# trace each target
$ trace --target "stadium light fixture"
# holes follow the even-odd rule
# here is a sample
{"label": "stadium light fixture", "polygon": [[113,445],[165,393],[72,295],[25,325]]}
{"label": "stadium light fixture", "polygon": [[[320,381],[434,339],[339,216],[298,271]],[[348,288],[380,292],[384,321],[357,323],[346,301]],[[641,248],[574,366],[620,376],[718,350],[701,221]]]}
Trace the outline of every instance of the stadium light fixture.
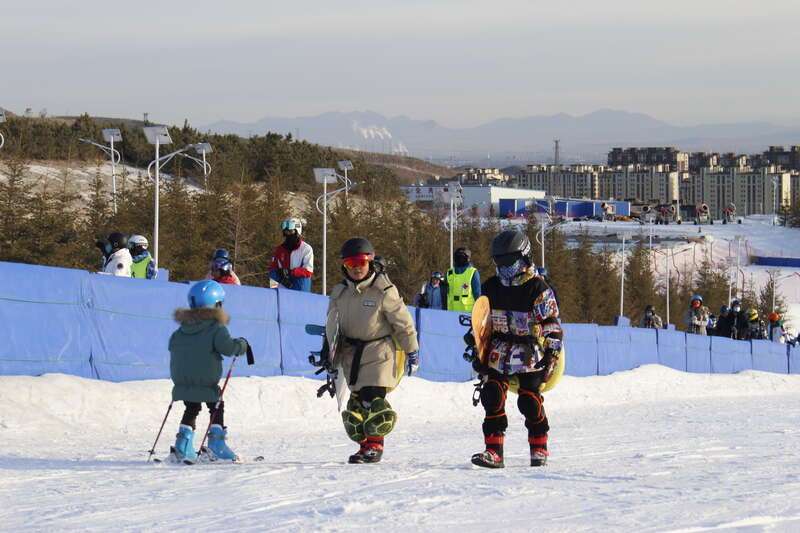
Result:
{"label": "stadium light fixture", "polygon": [[[210,143],[206,142],[201,142],[186,147],[182,150],[178,151],[178,155],[191,160],[202,166],[204,178],[204,187],[208,189],[208,177],[211,171],[211,165],[207,161],[206,154],[212,153],[213,149]],[[191,156],[186,153],[185,152],[192,149],[199,155],[201,155],[202,159]]]}
{"label": "stadium light fixture", "polygon": [[[170,145],[172,142],[167,126],[146,126],[142,128],[149,143],[155,147],[155,158],[148,168],[148,174],[151,166],[160,160],[159,152],[161,145]],[[153,260],[156,272],[158,271],[159,219],[159,173],[161,164],[155,164],[155,180],[154,203]]]}
{"label": "stadium light fixture", "polygon": [[101,149],[110,159],[112,170],[112,193],[113,211],[116,216],[117,212],[117,200],[116,177],[116,166],[121,160],[121,155],[119,151],[115,149],[114,144],[122,141],[122,136],[120,130],[116,128],[107,128],[102,130],[102,136],[104,140],[109,146],[102,145],[90,139],[80,138],[78,141],[95,146]]}

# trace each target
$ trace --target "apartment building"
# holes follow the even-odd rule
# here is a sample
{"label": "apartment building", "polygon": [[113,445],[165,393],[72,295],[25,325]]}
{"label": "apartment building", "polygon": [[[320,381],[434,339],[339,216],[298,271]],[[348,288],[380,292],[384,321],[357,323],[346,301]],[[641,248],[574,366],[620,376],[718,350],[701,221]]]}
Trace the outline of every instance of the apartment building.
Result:
{"label": "apartment building", "polygon": [[781,167],[784,170],[789,170],[800,171],[800,145],[796,145],[786,149],[781,146],[770,146],[768,150],[761,155],[767,164]]}
{"label": "apartment building", "polygon": [[583,165],[564,166],[558,165],[528,165],[525,170],[517,176],[517,187],[523,189],[530,189],[546,191],[548,195],[569,198],[582,198],[593,199],[598,198],[598,175],[603,166]]}
{"label": "apartment building", "polygon": [[461,185],[479,185],[483,186],[488,185],[503,186],[509,182],[510,177],[497,168],[467,168],[456,177]]}
{"label": "apartment building", "polygon": [[638,147],[624,148],[618,147],[612,149],[608,154],[608,165],[612,167],[617,167],[633,165],[664,165],[668,166],[669,170],[681,172],[689,170],[689,153],[681,151],[673,147]]}
{"label": "apartment building", "polygon": [[726,207],[732,203],[736,206],[737,215],[744,216],[751,214],[770,214],[775,212],[776,205],[789,205],[792,200],[792,174],[787,171],[782,171],[773,166],[758,169],[746,168],[726,168],[720,167],[704,168],[697,172],[687,173],[680,182],[680,203],[685,206],[704,203],[708,205],[712,217],[719,218]]}

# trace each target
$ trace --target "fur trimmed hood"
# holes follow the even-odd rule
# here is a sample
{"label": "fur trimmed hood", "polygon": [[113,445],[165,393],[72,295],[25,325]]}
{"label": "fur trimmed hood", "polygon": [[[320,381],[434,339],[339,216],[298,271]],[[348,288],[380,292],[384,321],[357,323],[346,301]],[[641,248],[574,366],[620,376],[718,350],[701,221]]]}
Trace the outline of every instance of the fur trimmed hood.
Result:
{"label": "fur trimmed hood", "polygon": [[229,315],[221,308],[197,308],[193,309],[185,308],[180,308],[175,310],[174,315],[174,319],[183,326],[187,326],[210,320],[214,320],[221,325],[226,326],[230,321]]}

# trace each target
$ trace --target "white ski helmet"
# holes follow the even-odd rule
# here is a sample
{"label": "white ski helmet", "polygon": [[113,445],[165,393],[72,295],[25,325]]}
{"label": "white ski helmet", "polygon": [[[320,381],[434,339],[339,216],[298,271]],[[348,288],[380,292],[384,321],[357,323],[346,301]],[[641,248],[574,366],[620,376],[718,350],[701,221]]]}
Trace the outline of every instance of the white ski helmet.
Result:
{"label": "white ski helmet", "polygon": [[147,249],[149,245],[148,240],[144,236],[140,235],[132,235],[128,240],[128,244],[129,248],[140,247],[143,249]]}
{"label": "white ski helmet", "polygon": [[296,230],[298,235],[302,235],[302,223],[300,219],[296,218],[291,218],[284,220],[281,224],[281,231],[290,230]]}

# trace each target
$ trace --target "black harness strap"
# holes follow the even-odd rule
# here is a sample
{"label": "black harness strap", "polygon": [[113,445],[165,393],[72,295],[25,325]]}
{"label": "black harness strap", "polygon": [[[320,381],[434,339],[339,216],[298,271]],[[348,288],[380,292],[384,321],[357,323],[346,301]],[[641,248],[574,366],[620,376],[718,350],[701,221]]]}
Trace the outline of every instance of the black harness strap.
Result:
{"label": "black harness strap", "polygon": [[355,385],[358,380],[363,352],[366,345],[376,342],[391,338],[389,335],[380,338],[367,341],[348,337],[344,337],[345,342],[355,347],[355,351],[351,368],[348,384],[351,387]]}

